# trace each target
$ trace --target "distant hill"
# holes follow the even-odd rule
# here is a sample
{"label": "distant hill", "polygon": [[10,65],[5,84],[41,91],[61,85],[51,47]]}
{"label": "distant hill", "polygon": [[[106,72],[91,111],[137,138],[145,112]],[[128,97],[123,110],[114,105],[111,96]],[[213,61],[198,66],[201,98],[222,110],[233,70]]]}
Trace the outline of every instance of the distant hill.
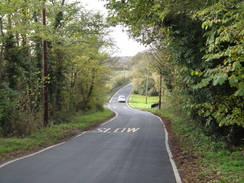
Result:
{"label": "distant hill", "polygon": [[129,56],[120,56],[118,57],[112,57],[115,59],[119,60],[121,62],[128,62],[129,59],[133,57]]}
{"label": "distant hill", "polygon": [[127,71],[128,65],[128,61],[133,57],[129,56],[120,56],[116,57],[113,57],[111,58],[112,62],[110,62],[110,63],[113,69],[114,68],[116,70],[122,70],[126,69]]}

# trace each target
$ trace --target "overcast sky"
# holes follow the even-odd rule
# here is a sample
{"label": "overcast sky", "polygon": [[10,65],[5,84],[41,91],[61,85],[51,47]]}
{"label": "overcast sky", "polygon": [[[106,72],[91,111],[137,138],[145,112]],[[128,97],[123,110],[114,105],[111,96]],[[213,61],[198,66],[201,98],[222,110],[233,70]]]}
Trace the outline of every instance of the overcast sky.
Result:
{"label": "overcast sky", "polygon": [[[145,50],[145,47],[137,42],[133,40],[128,37],[126,32],[123,32],[121,27],[119,26],[116,27],[111,29],[114,31],[111,34],[112,39],[114,40],[119,50],[118,51],[114,56],[133,56],[142,51]],[[102,14],[106,15],[107,11],[105,7],[104,6],[104,1],[98,0],[80,0],[81,4],[86,6],[89,10],[100,11],[102,12]],[[74,0],[69,0],[69,2],[72,2]]]}

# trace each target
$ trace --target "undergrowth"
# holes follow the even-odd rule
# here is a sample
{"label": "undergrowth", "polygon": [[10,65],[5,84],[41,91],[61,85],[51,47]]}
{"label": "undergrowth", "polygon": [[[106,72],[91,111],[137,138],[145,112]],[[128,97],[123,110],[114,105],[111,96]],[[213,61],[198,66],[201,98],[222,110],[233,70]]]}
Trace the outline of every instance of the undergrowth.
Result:
{"label": "undergrowth", "polygon": [[205,135],[201,127],[182,111],[181,112],[174,108],[163,107],[161,110],[148,110],[157,114],[171,119],[171,125],[173,130],[179,138],[180,144],[183,148],[186,153],[192,153],[199,157],[197,162],[198,166],[202,168],[202,172],[199,172],[199,176],[207,182],[231,183],[234,182],[240,183],[244,182],[244,160],[242,152],[243,147],[229,147],[228,144],[223,141],[214,139],[210,137]]}
{"label": "undergrowth", "polygon": [[66,139],[74,135],[92,127],[108,119],[113,115],[112,111],[107,109],[103,109],[105,110],[100,112],[86,113],[80,113],[75,116],[73,120],[68,123],[53,125],[49,126],[51,127],[43,128],[27,136],[19,138],[15,137],[5,138],[0,138],[0,161],[25,154],[27,154],[38,149],[57,143]]}

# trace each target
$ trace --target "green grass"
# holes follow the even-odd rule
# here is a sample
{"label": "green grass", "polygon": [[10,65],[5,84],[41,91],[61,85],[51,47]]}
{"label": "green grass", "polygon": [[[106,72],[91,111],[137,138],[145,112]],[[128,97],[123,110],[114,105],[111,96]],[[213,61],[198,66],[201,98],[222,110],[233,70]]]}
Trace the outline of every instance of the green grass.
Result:
{"label": "green grass", "polygon": [[147,104],[146,101],[146,96],[139,95],[135,94],[132,94],[129,100],[129,105],[134,108],[151,108],[151,105],[157,103],[158,103],[159,99],[158,96],[148,97],[147,98]]}
{"label": "green grass", "polygon": [[145,96],[132,95],[130,99],[130,103],[132,100],[132,104],[139,108],[143,108],[148,111],[171,119],[171,126],[173,130],[178,137],[179,142],[183,149],[184,153],[189,154],[193,154],[197,157],[199,157],[198,161],[196,162],[198,167],[202,167],[202,172],[199,172],[199,176],[203,182],[209,182],[209,179],[212,179],[212,182],[226,183],[230,183],[235,182],[240,183],[244,182],[244,158],[242,152],[244,147],[234,148],[230,149],[225,142],[213,140],[212,138],[205,135],[201,127],[198,122],[193,121],[184,111],[180,110],[178,106],[164,99],[164,104],[161,109],[148,109],[149,107],[145,103]]}
{"label": "green grass", "polygon": [[176,110],[164,108],[160,110],[148,110],[151,112],[167,117],[171,118],[171,123],[173,130],[177,135],[180,139],[180,144],[183,148],[186,153],[192,153],[201,158],[197,161],[199,167],[203,167],[203,171],[198,175],[207,181],[211,176],[215,177],[217,173],[219,176],[215,182],[227,183],[236,182],[244,182],[244,161],[242,153],[242,148],[236,149],[230,151],[226,143],[219,141],[215,141],[210,137],[206,136],[199,126],[196,125],[196,122],[193,122],[187,115],[176,113]]}
{"label": "green grass", "polygon": [[10,156],[21,154],[39,148],[48,146],[59,142],[65,139],[73,136],[79,131],[83,131],[110,118],[113,114],[113,112],[107,109],[103,110],[105,111],[86,114],[78,114],[70,123],[66,123],[57,125],[53,125],[47,128],[43,128],[33,133],[28,136],[20,138],[15,137],[9,138],[0,138],[0,160],[2,160],[12,157]]}

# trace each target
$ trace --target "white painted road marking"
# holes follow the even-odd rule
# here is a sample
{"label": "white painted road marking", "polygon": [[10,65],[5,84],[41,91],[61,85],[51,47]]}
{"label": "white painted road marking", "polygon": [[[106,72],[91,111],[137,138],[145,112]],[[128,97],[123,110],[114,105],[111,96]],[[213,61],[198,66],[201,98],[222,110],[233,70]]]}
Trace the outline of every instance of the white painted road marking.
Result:
{"label": "white painted road marking", "polygon": [[133,133],[139,130],[141,128],[128,128],[127,132],[130,133],[128,132],[133,132]]}
{"label": "white painted road marking", "polygon": [[108,128],[99,128],[91,132],[98,133],[133,133],[137,132],[140,128],[118,128],[114,129]]}
{"label": "white painted road marking", "polygon": [[9,164],[13,163],[20,160],[33,156],[41,153],[54,147],[60,146],[61,145],[65,143],[66,142],[62,142],[62,143],[57,144],[46,148],[32,154],[31,154],[18,158],[12,160],[0,165],[0,168],[2,168],[8,165]]}

